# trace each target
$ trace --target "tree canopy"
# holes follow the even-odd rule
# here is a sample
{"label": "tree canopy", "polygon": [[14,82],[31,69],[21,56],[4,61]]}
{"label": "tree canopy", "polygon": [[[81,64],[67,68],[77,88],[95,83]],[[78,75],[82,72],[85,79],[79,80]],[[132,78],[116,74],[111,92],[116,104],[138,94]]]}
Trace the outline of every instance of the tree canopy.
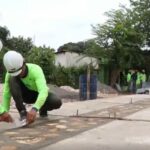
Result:
{"label": "tree canopy", "polygon": [[130,0],[132,12],[133,19],[135,23],[134,24],[136,29],[139,30],[144,33],[146,37],[145,38],[144,44],[150,46],[150,14],[149,16],[150,12],[150,1],[148,0]]}
{"label": "tree canopy", "polygon": [[10,31],[6,28],[8,27],[4,27],[0,26],[0,38],[4,46],[8,45],[7,44],[7,41],[10,35]]}

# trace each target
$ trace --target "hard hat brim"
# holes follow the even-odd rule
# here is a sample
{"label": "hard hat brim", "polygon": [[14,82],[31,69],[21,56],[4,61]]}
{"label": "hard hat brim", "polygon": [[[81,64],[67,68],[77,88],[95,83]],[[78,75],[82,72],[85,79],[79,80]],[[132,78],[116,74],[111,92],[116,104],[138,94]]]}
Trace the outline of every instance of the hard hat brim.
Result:
{"label": "hard hat brim", "polygon": [[22,69],[18,71],[13,73],[8,73],[12,76],[17,76],[21,73]]}

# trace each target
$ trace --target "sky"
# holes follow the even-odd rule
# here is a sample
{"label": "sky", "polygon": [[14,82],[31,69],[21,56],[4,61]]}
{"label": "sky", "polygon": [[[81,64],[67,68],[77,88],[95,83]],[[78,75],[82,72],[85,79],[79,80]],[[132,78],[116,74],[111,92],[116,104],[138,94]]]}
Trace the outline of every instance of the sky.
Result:
{"label": "sky", "polygon": [[85,41],[89,39],[94,37],[91,25],[102,24],[107,19],[103,13],[113,9],[118,9],[120,4],[129,5],[129,0],[0,0],[0,26],[6,26],[10,32],[12,36],[18,37],[19,35],[25,38],[29,37],[32,38],[33,42],[36,46],[41,46],[45,45],[50,47],[56,49],[66,43],[70,42],[74,42]]}

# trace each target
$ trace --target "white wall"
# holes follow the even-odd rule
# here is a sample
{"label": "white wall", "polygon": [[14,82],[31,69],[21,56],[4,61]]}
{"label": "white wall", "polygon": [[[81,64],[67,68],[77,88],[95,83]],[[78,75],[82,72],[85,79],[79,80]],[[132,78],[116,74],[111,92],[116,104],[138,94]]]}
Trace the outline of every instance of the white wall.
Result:
{"label": "white wall", "polygon": [[77,67],[86,65],[91,64],[92,64],[92,65],[96,70],[98,67],[98,63],[97,59],[96,59],[92,57],[86,57],[83,55],[79,55],[78,53],[70,52],[64,52],[62,53],[57,53],[55,57],[55,64],[57,67],[60,63],[61,66],[68,67],[76,66]]}

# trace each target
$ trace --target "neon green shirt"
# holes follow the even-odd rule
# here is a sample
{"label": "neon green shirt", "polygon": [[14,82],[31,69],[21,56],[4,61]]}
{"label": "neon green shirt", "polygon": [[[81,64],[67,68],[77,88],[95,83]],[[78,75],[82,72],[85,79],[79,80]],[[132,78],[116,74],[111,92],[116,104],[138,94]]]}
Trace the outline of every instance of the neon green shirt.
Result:
{"label": "neon green shirt", "polygon": [[146,74],[142,73],[138,73],[138,75],[137,82],[135,83],[140,84],[141,82],[143,82],[141,83],[146,82]]}
{"label": "neon green shirt", "polygon": [[128,73],[127,76],[127,82],[130,82],[131,80],[131,73]]}
{"label": "neon green shirt", "polygon": [[142,82],[146,82],[146,75],[147,74],[143,73],[141,79],[142,77]]}
{"label": "neon green shirt", "polygon": [[136,84],[139,85],[141,84],[141,73],[139,72],[138,71],[137,76]]}
{"label": "neon green shirt", "polygon": [[[37,91],[39,93],[36,101],[33,105],[33,107],[37,108],[39,110],[45,102],[48,95],[48,88],[47,86],[45,77],[43,72],[40,66],[36,65],[37,64],[26,63],[26,64],[28,68],[28,73],[26,77],[24,78],[20,78],[22,82],[23,82],[26,87],[34,91]],[[9,82],[10,74],[8,73],[6,73],[4,86],[3,95],[2,106],[4,107],[4,111],[9,111],[10,107],[11,93],[10,94]]]}
{"label": "neon green shirt", "polygon": [[5,111],[3,107],[2,106],[1,104],[0,107],[0,114],[1,114]]}

